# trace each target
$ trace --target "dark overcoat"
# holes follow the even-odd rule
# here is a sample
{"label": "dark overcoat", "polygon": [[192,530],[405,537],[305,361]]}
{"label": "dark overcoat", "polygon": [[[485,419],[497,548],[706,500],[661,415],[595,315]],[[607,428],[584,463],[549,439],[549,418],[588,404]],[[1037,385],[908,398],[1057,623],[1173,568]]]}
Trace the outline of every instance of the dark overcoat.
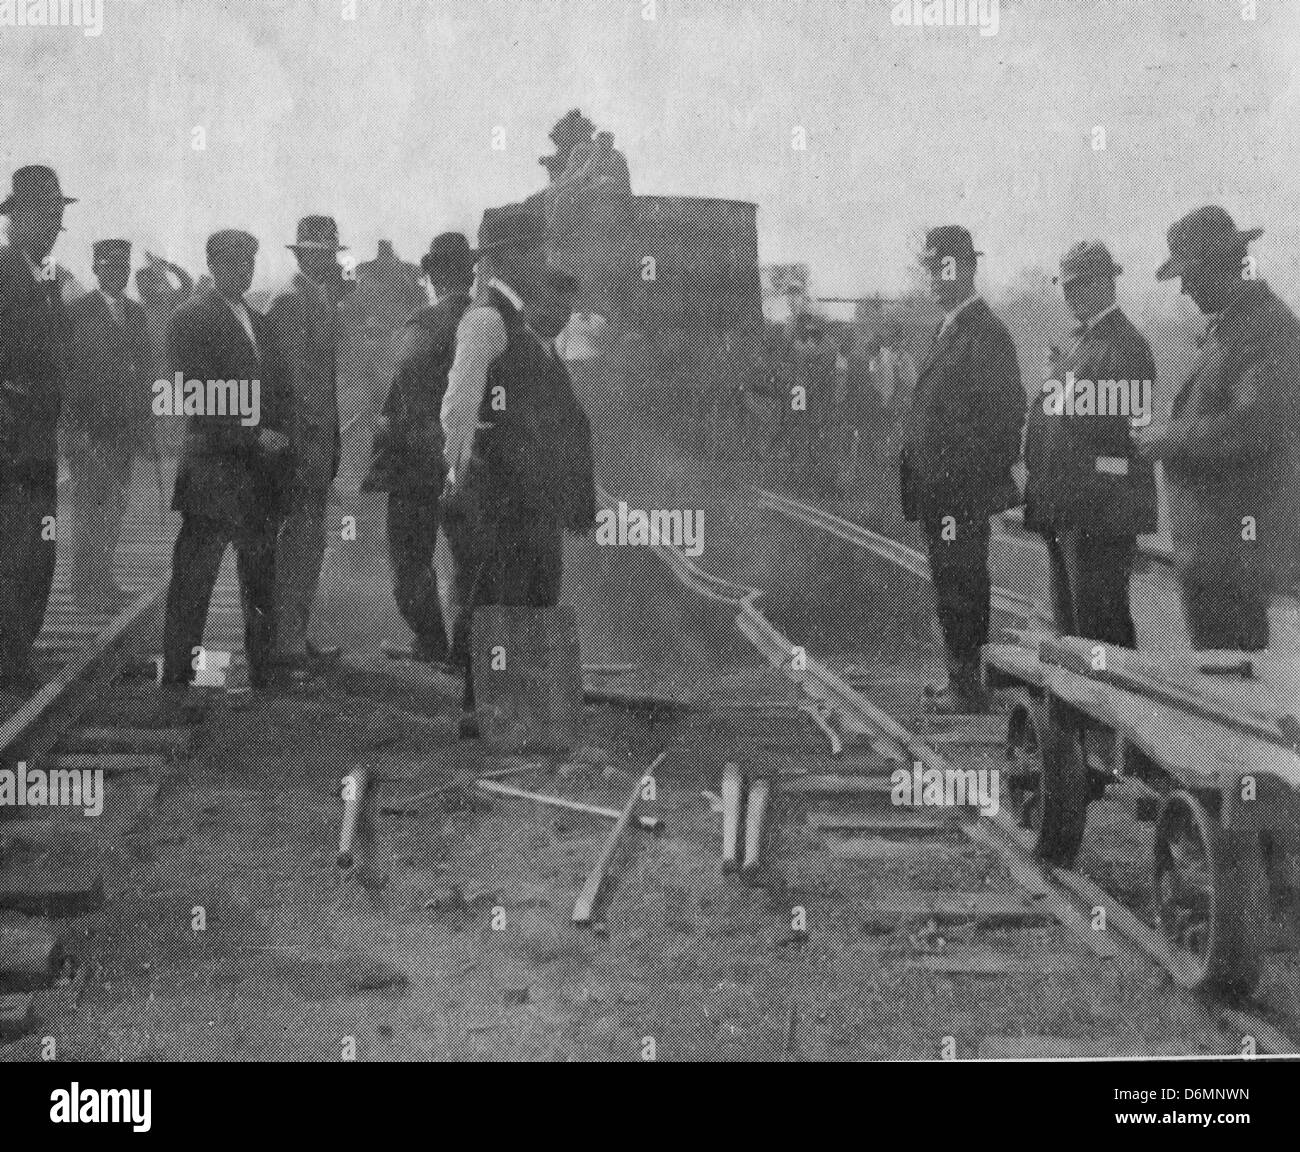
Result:
{"label": "dark overcoat", "polygon": [[1014,343],[1006,327],[979,298],[958,312],[946,328],[937,333],[930,353],[920,371],[905,426],[900,466],[903,513],[909,521],[952,515],[961,520],[980,521],[1017,503],[1017,489],[1010,470],[1018,457],[1026,404]]}
{"label": "dark overcoat", "polygon": [[[1031,399],[1027,425],[1025,459],[1027,475],[1025,524],[1029,528],[1039,530],[1079,528],[1100,536],[1127,537],[1156,531],[1157,501],[1153,466],[1135,453],[1130,415],[1048,411],[1054,398],[1044,393]],[[1064,388],[1072,380],[1098,385],[1097,394],[1104,394],[1105,382],[1136,381],[1145,387],[1148,403],[1154,395],[1156,369],[1148,341],[1118,308],[1099,318],[1094,326],[1076,332],[1077,344],[1063,361],[1056,378]],[[1133,392],[1128,392],[1125,402],[1131,414]]]}

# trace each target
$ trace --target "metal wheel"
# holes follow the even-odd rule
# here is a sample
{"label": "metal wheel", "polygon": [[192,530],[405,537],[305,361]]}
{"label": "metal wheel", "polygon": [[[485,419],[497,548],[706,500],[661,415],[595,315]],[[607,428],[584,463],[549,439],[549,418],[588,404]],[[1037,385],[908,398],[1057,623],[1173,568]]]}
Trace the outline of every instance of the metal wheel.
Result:
{"label": "metal wheel", "polygon": [[1153,891],[1160,926],[1178,961],[1173,977],[1185,988],[1214,993],[1250,994],[1259,980],[1259,945],[1262,927],[1263,858],[1257,833],[1224,832],[1196,796],[1181,790],[1170,793],[1164,800],[1155,825]]}
{"label": "metal wheel", "polygon": [[1042,772],[1042,732],[1045,726],[1045,717],[1040,699],[1024,688],[1017,688],[1011,692],[1004,777],[1011,806],[1021,827],[1036,830],[1041,821],[1037,821],[1038,803]]}
{"label": "metal wheel", "polygon": [[1075,711],[1049,693],[1046,698],[1044,726],[1042,732],[1042,771],[1038,802],[1036,854],[1052,864],[1068,868],[1072,865],[1085,832],[1090,786],[1079,721]]}

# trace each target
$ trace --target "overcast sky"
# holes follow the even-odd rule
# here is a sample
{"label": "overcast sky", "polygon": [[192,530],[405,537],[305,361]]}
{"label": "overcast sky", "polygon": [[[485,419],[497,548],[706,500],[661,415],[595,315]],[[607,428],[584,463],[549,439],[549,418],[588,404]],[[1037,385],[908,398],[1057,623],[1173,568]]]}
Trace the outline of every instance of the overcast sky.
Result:
{"label": "overcast sky", "polygon": [[[1052,268],[1070,241],[1095,234],[1110,242],[1135,291],[1151,291],[1168,223],[1201,202],[1222,201],[1242,226],[1263,225],[1262,268],[1288,296],[1300,273],[1300,6],[1293,0],[1258,0],[1257,20],[1242,19],[1243,0],[1001,0],[997,35],[962,27],[895,27],[892,0],[376,0],[356,0],[356,19],[342,19],[345,0],[106,0],[103,31],[0,27],[0,56],[9,87],[0,110],[0,157],[6,174],[19,163],[50,162],[80,203],[70,207],[57,258],[84,276],[92,239],[118,234],[171,253],[197,272],[205,235],[217,226],[244,226],[264,242],[260,280],[289,273],[288,241],[301,214],[329,212],[362,259],[387,235],[410,260],[442,229],[474,230],[483,207],[521,198],[542,185],[548,129],[566,109],[578,105],[626,151],[636,193],[720,196],[758,202],[761,259],[810,263],[819,295],[895,290],[907,281],[918,235],[928,224],[956,221],[972,227],[994,285],[1033,265]],[[191,148],[193,127],[205,129],[206,151]],[[1095,126],[1106,129],[1106,150],[1093,150]],[[807,150],[793,148],[795,128],[805,129]],[[495,128],[504,130],[504,150],[492,149]]]}

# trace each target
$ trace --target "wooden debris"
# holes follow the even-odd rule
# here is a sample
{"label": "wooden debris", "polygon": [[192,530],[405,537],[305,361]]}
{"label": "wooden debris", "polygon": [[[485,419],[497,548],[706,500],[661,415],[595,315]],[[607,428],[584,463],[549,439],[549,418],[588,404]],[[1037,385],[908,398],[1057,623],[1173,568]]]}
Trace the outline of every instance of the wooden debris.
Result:
{"label": "wooden debris", "polygon": [[359,767],[341,781],[344,806],[337,862],[340,868],[351,868],[355,862],[357,844],[368,839],[368,830],[364,827],[363,810],[366,806],[367,794],[370,790],[370,770],[365,767]]}
{"label": "wooden debris", "polygon": [[[622,814],[617,810],[549,795],[530,792],[487,779],[479,779],[475,783],[480,790],[492,794],[530,801],[574,812],[618,820]],[[636,824],[645,830],[657,834],[663,830],[663,820],[644,816],[636,816]]]}
{"label": "wooden debris", "polygon": [[885,809],[871,813],[851,812],[847,813],[820,811],[807,813],[807,823],[810,828],[819,831],[836,831],[905,832],[911,835],[937,835],[954,826],[955,820],[912,811],[896,809]]}
{"label": "wooden debris", "polygon": [[574,924],[587,925],[592,923],[596,906],[621,840],[635,813],[635,809],[640,800],[645,778],[651,777],[667,758],[667,750],[659,754],[641,778],[637,780],[626,803],[589,875],[574,908],[573,919]]}
{"label": "wooden debris", "polygon": [[782,783],[782,792],[788,794],[889,794],[894,788],[889,776],[855,777],[824,775],[794,776]]}
{"label": "wooden debris", "polygon": [[23,870],[18,874],[9,866],[0,876],[0,908],[16,911],[28,916],[51,918],[74,917],[88,914],[103,905],[103,876],[75,868],[42,869],[38,871]]}
{"label": "wooden debris", "polygon": [[106,776],[140,773],[146,774],[167,770],[172,762],[169,756],[147,753],[104,754],[96,753],[59,753],[47,757],[44,764],[52,770],[76,771],[103,771]]}
{"label": "wooden debris", "polygon": [[738,871],[738,842],[743,794],[742,789],[743,782],[739,766],[731,761],[724,764],[721,786],[723,825],[722,872],[728,873]]}
{"label": "wooden debris", "polygon": [[[467,789],[476,780],[463,778],[451,781],[393,803],[382,806],[381,811],[383,815],[404,815],[412,813],[428,801],[455,791]],[[521,761],[510,766],[481,773],[477,775],[477,780],[496,780],[538,768],[540,764],[534,761]]]}
{"label": "wooden debris", "polygon": [[8,1042],[28,1032],[34,1023],[33,1010],[34,997],[31,992],[8,995],[0,995],[0,1041]]}
{"label": "wooden debris", "polygon": [[746,808],[746,821],[744,841],[744,859],[742,871],[745,876],[752,878],[757,875],[762,865],[761,855],[770,796],[770,782],[765,779],[757,779],[749,786]]}
{"label": "wooden debris", "polygon": [[40,926],[21,922],[0,921],[0,982],[12,988],[26,988],[42,986],[56,974],[63,961],[63,950],[58,936]]}

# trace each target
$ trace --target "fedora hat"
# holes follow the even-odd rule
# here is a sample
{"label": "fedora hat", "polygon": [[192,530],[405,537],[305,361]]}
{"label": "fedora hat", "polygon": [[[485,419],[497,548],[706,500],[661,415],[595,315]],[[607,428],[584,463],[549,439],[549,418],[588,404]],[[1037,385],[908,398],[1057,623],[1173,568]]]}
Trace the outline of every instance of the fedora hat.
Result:
{"label": "fedora hat", "polygon": [[1263,228],[1239,230],[1228,212],[1221,207],[1212,205],[1198,208],[1173,224],[1167,234],[1170,256],[1160,267],[1156,275],[1157,280],[1163,281],[1184,275],[1210,259],[1243,250],[1247,244],[1263,234]]}
{"label": "fedora hat", "polygon": [[39,164],[17,168],[12,176],[12,190],[0,205],[0,214],[11,214],[14,206],[37,206],[58,203],[65,205],[77,202],[77,198],[67,197],[62,193],[56,173],[50,168]]}
{"label": "fedora hat", "polygon": [[297,239],[295,243],[286,245],[290,250],[307,250],[337,252],[346,251],[347,247],[339,244],[338,229],[333,217],[312,215],[300,219],[297,229]]}
{"label": "fedora hat", "polygon": [[921,256],[921,263],[929,267],[946,259],[975,258],[985,254],[975,250],[970,232],[964,227],[957,225],[944,225],[932,229],[926,234],[925,248]]}
{"label": "fedora hat", "polygon": [[429,251],[421,260],[421,268],[427,274],[434,268],[441,266],[462,269],[471,268],[477,260],[477,253],[469,244],[467,237],[463,233],[448,232],[436,236],[431,243]]}
{"label": "fedora hat", "polygon": [[1087,277],[1117,277],[1123,270],[1114,260],[1106,246],[1099,241],[1092,241],[1081,241],[1073,246],[1062,258],[1059,275],[1053,279],[1063,285],[1075,280]]}
{"label": "fedora hat", "polygon": [[545,224],[541,214],[522,202],[499,207],[486,209],[478,232],[478,249],[481,254],[509,248],[522,249],[541,246],[545,244]]}

